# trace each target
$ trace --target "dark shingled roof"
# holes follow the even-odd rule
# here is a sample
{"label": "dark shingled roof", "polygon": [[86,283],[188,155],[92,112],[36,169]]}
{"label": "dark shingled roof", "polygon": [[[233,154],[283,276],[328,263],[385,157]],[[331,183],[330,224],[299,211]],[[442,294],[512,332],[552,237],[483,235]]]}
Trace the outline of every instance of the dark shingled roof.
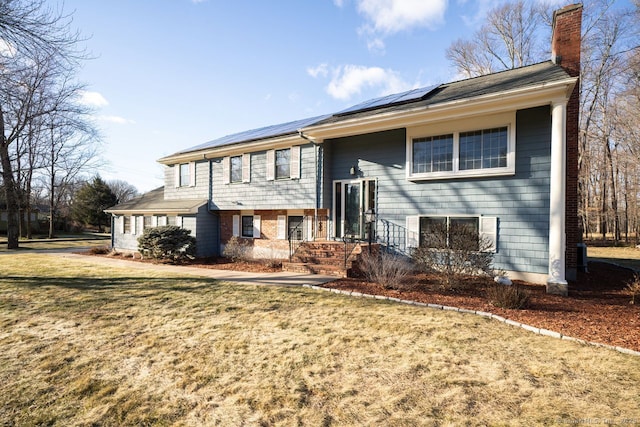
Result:
{"label": "dark shingled roof", "polygon": [[[282,124],[274,125],[233,134],[198,145],[178,152],[172,155],[184,154],[201,150],[277,137],[297,134],[298,130],[318,125],[335,123],[356,118],[373,116],[380,114],[429,106],[521,88],[564,80],[570,76],[558,65],[548,61],[532,65],[482,76],[409,91],[404,93],[380,98],[363,102],[334,114],[312,117]],[[389,103],[381,103],[385,99],[389,99]],[[414,97],[410,94],[419,94],[419,98]]]}
{"label": "dark shingled roof", "polygon": [[316,124],[319,125],[339,122],[360,117],[368,117],[373,115],[424,107],[465,99],[473,98],[494,93],[498,93],[516,89],[564,80],[570,77],[560,66],[549,61],[542,63],[468,79],[443,84],[430,92],[422,99],[397,105],[383,107],[373,110],[357,112],[347,115],[334,115]]}
{"label": "dark shingled roof", "polygon": [[105,210],[108,213],[143,212],[147,211],[152,212],[165,212],[188,213],[192,213],[196,212],[198,208],[207,203],[206,199],[188,199],[164,200],[164,186],[148,192],[138,197],[122,203]]}
{"label": "dark shingled roof", "polygon": [[297,133],[298,129],[304,128],[326,119],[330,115],[323,115],[299,120],[281,124],[273,125],[229,135],[189,148],[174,154],[181,154],[211,148],[259,140],[263,139],[289,135]]}

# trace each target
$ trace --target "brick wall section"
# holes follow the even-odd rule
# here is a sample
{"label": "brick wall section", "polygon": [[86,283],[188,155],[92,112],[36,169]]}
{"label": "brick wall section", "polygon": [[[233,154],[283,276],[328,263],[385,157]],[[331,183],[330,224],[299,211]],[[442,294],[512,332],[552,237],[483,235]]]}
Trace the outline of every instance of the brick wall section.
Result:
{"label": "brick wall section", "polygon": [[[566,171],[567,175],[566,184],[566,266],[568,279],[575,280],[577,264],[577,245],[581,238],[578,216],[578,194],[577,190],[578,172],[579,99],[579,81],[575,87],[567,105],[566,130],[567,160]],[[557,61],[572,77],[580,77],[580,69],[582,5],[574,4],[565,7],[555,12],[552,41],[552,60]]]}
{"label": "brick wall section", "polygon": [[[245,238],[240,237],[254,248],[269,249],[277,251],[283,251],[288,253],[289,243],[287,239],[277,239],[277,217],[280,215],[287,215],[287,210],[254,210],[252,215],[260,215],[260,227],[261,239]],[[224,211],[220,212],[220,226],[221,242],[224,246],[233,235],[233,215],[242,215],[241,211],[237,211]],[[319,209],[318,214],[319,218],[326,218],[329,212],[325,209]],[[304,209],[304,216],[314,216],[314,209]],[[269,251],[261,250],[260,254],[269,254]],[[323,229],[327,228],[326,220],[322,225]]]}

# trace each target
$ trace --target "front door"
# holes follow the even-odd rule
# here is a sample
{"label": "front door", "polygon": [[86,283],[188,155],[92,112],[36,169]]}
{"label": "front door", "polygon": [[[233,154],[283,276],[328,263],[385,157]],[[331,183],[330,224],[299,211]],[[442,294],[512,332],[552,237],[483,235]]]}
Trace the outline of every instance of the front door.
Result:
{"label": "front door", "polygon": [[364,214],[368,209],[375,213],[376,189],[376,179],[363,179],[361,180],[339,181],[334,181],[334,210],[335,237],[340,238],[347,237],[357,239],[364,239],[366,236],[365,218]]}

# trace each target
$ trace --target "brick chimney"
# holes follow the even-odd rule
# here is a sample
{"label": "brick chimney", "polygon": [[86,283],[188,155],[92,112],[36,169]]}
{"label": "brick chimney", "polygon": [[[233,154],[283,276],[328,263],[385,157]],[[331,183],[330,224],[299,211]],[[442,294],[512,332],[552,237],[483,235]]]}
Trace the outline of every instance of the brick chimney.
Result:
{"label": "brick chimney", "polygon": [[582,4],[572,4],[565,7],[554,12],[553,18],[551,51],[552,49],[552,61],[557,64],[562,66],[572,77],[579,76],[580,72],[581,21],[582,21]]}
{"label": "brick chimney", "polygon": [[[565,223],[566,229],[566,279],[574,282],[577,278],[578,262],[578,243],[582,241],[582,236],[578,214],[578,169],[579,103],[580,81],[578,80],[567,104],[566,127],[566,200]],[[552,32],[552,61],[562,67],[571,77],[579,77],[580,73],[582,4],[572,4],[554,12]]]}

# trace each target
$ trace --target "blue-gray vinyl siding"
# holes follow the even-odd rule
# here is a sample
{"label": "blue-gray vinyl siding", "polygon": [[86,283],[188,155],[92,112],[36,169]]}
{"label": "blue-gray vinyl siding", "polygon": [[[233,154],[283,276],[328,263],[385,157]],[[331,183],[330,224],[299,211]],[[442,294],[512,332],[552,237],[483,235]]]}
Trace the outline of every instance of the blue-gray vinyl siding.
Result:
{"label": "blue-gray vinyl siding", "polygon": [[[357,178],[378,178],[377,200],[377,235],[381,242],[404,248],[404,233],[407,215],[480,215],[498,218],[498,244],[495,262],[497,268],[514,271],[537,273],[546,273],[548,269],[548,257],[551,120],[549,106],[518,111],[516,115],[516,172],[513,176],[495,177],[409,181],[406,177],[406,130],[402,129],[325,141],[331,162],[326,168],[328,181],[353,179],[349,172],[352,166],[357,166],[359,173]],[[323,207],[332,208],[332,191],[325,193]]]}
{"label": "blue-gray vinyl siding", "polygon": [[[182,215],[182,227],[191,231],[191,235],[196,238],[196,255],[200,257],[219,256],[219,219],[217,215],[208,212],[206,205],[202,205],[196,214],[192,215]],[[112,230],[113,246],[115,250],[136,252],[138,249],[138,244],[137,239],[143,234],[143,227],[142,216],[136,216],[137,219],[136,234],[123,233],[120,223],[121,216],[114,217],[114,226]]]}
{"label": "blue-gray vinyl siding", "polygon": [[[300,155],[300,179],[278,179],[267,181],[266,176],[266,151],[259,151],[250,153],[251,158],[250,163],[251,167],[250,182],[223,183],[223,157],[211,159],[211,169],[212,173],[210,206],[212,210],[259,210],[282,209],[311,209],[316,207],[316,188],[321,190],[320,181],[316,181],[316,172],[317,164],[314,152],[315,148],[313,144],[306,144],[301,146]],[[318,178],[322,171],[319,169]],[[320,152],[318,158],[322,157]]]}
{"label": "blue-gray vinyl siding", "polygon": [[187,199],[208,199],[209,195],[209,160],[202,160],[193,163],[195,170],[195,185],[181,187],[176,185],[176,168],[179,165],[164,166],[165,183],[164,188],[164,196],[165,200]]}

